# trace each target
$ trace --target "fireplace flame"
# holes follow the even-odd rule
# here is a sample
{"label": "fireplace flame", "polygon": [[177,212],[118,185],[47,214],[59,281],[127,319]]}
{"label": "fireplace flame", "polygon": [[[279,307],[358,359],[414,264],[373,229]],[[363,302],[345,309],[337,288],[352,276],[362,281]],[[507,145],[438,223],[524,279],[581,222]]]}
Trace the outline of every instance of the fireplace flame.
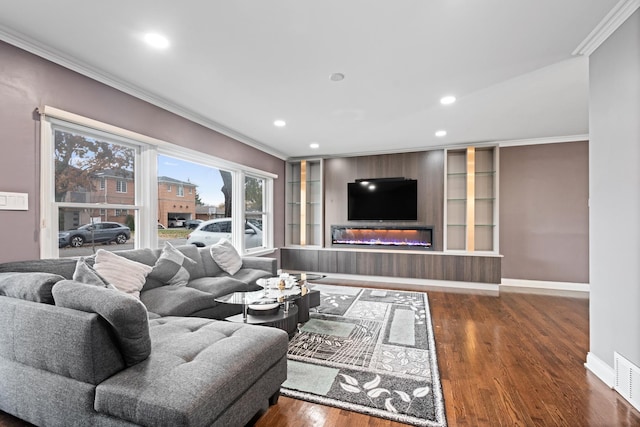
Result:
{"label": "fireplace flame", "polygon": [[431,232],[426,230],[410,229],[406,230],[371,228],[370,229],[364,228],[360,229],[350,228],[346,228],[335,231],[332,242],[333,244],[356,245],[379,246],[393,246],[414,247],[431,248]]}

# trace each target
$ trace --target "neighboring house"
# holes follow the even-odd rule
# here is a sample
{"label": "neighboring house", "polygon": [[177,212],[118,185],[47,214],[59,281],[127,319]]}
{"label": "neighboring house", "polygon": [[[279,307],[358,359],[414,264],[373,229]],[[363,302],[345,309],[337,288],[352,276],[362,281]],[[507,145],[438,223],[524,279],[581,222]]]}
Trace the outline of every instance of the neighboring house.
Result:
{"label": "neighboring house", "polygon": [[[69,202],[118,204],[135,205],[135,187],[132,172],[125,170],[115,170],[111,169],[95,173],[93,181],[93,191],[78,191],[68,192],[62,200]],[[158,179],[158,222],[168,227],[170,218],[182,218],[186,220],[196,218],[196,205],[195,201],[197,185],[161,175]],[[109,209],[97,208],[89,212],[83,209],[66,209],[62,215],[61,222],[61,229],[69,229],[95,221],[107,221],[125,224],[128,216],[135,213],[128,209]]]}
{"label": "neighboring house", "polygon": [[168,228],[170,218],[182,218],[187,220],[196,218],[196,189],[197,185],[165,176],[158,177],[158,222]]}
{"label": "neighboring house", "polygon": [[196,218],[204,221],[217,218],[221,218],[225,216],[224,209],[216,206],[208,205],[200,205],[196,207]]}

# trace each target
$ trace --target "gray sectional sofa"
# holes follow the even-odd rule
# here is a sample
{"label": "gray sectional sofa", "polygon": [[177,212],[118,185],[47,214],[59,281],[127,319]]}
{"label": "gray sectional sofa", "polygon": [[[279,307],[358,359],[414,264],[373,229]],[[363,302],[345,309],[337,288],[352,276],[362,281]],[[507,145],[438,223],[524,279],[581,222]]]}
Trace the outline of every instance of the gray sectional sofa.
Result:
{"label": "gray sectional sofa", "polygon": [[[226,316],[231,306],[217,304],[214,297],[234,291],[255,289],[255,279],[275,274],[276,260],[261,258],[243,258],[241,270],[232,275],[221,270],[205,248],[186,246],[177,248],[186,258],[172,279],[187,280],[187,284],[163,284],[156,274],[148,273],[139,298],[112,288],[111,284],[80,283],[83,279],[78,275],[79,261],[66,259],[29,261],[0,264],[0,409],[36,425],[47,426],[244,426],[258,413],[277,401],[280,385],[286,378],[287,334],[279,329],[214,320]],[[140,249],[116,253],[150,268],[158,265],[163,251]]]}

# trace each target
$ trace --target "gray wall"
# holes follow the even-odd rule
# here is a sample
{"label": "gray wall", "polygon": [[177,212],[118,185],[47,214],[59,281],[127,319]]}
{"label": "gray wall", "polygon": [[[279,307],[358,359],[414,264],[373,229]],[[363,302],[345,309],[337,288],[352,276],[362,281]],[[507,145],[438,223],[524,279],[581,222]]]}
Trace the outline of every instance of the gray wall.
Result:
{"label": "gray wall", "polygon": [[39,124],[33,110],[43,105],[48,105],[152,137],[213,155],[217,157],[277,174],[279,178],[275,183],[275,247],[283,246],[284,240],[284,213],[280,207],[284,205],[284,161],[107,86],[0,41],[0,146],[2,150],[0,157],[0,191],[25,192],[29,194],[29,211],[0,211],[0,262],[39,258],[38,230],[39,216]]}
{"label": "gray wall", "polygon": [[590,56],[590,273],[591,283],[590,306],[590,353],[614,369],[613,352],[616,351],[640,367],[640,264],[640,38],[640,10],[635,13]]}
{"label": "gray wall", "polygon": [[502,264],[502,277],[512,279],[589,283],[588,174],[588,142],[572,142],[566,143],[505,147],[500,148],[500,251],[504,256]]}

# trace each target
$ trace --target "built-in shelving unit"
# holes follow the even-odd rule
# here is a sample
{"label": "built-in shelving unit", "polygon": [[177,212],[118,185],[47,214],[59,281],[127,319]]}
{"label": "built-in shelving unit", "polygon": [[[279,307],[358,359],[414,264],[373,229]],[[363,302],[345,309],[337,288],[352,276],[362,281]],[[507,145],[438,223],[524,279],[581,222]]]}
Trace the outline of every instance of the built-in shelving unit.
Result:
{"label": "built-in shelving unit", "polygon": [[446,156],[445,181],[446,188],[445,243],[445,250],[454,251],[482,251],[497,252],[497,235],[498,231],[497,222],[498,215],[497,208],[497,177],[498,147],[471,147],[447,150]]}
{"label": "built-in shelving unit", "polygon": [[285,215],[286,227],[286,244],[297,246],[323,246],[323,240],[323,170],[322,159],[291,161],[287,163],[286,176],[286,211]]}

